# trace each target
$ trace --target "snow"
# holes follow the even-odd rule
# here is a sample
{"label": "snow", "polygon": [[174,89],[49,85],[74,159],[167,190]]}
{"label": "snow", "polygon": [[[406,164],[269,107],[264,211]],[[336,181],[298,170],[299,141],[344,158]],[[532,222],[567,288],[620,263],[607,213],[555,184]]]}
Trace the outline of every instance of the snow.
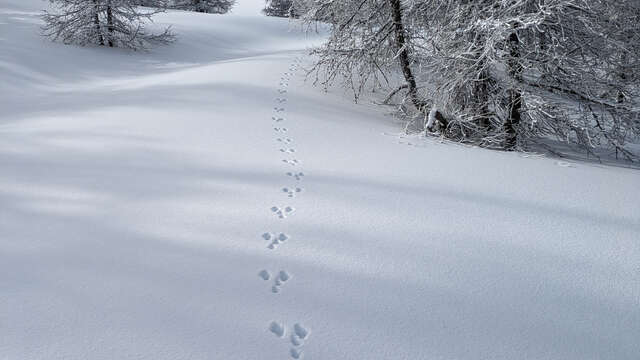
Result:
{"label": "snow", "polygon": [[218,16],[175,11],[156,17],[157,27],[172,23],[179,42],[144,54],[104,48],[77,48],[49,42],[38,35],[38,14],[45,3],[37,0],[1,0],[0,9],[0,269],[0,359],[333,359],[637,359],[640,352],[640,173],[635,170],[467,147],[399,134],[402,127],[375,105],[355,104],[338,88],[326,93],[304,81],[299,63],[308,64],[305,48],[322,40],[322,34],[302,35],[286,20],[259,16],[261,2],[241,1],[232,15]]}
{"label": "snow", "polygon": [[432,129],[436,121],[436,117],[439,110],[434,106],[432,106],[428,115],[428,120],[426,126],[425,124],[425,129]]}

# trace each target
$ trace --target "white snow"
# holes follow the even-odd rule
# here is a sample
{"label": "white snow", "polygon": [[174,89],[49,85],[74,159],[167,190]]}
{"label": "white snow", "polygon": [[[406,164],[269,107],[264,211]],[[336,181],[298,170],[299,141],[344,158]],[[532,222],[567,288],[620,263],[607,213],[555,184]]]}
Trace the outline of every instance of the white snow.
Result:
{"label": "white snow", "polygon": [[402,128],[377,105],[356,105],[339,89],[327,94],[305,82],[297,63],[309,64],[305,49],[323,37],[300,34],[287,20],[260,17],[261,0],[242,0],[232,15],[219,16],[174,11],[157,17],[157,26],[172,24],[179,42],[144,53],[65,46],[40,38],[38,13],[47,3],[36,0],[0,0],[0,359],[166,360],[191,359],[490,359],[637,360],[640,349],[640,171],[491,151],[398,135]]}
{"label": "white snow", "polygon": [[428,120],[426,126],[425,124],[425,129],[429,130],[432,129],[436,121],[436,117],[438,112],[439,111],[437,107],[433,106],[432,107],[428,115]]}

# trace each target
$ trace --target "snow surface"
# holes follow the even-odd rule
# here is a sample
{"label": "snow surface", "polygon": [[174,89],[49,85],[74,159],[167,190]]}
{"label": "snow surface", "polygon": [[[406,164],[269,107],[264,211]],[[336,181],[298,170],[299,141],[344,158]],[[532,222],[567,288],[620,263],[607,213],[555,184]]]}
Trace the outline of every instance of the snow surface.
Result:
{"label": "snow surface", "polygon": [[639,171],[472,148],[398,135],[402,128],[373,105],[356,105],[338,89],[327,94],[305,82],[297,62],[308,63],[304,48],[323,39],[320,35],[304,36],[284,20],[259,16],[262,1],[242,1],[232,15],[219,16],[174,11],[157,17],[157,26],[173,24],[180,41],[144,54],[101,48],[80,48],[51,43],[39,36],[39,13],[45,3],[37,0],[0,0],[0,359],[151,359],[458,359],[630,359],[640,359],[640,175]]}

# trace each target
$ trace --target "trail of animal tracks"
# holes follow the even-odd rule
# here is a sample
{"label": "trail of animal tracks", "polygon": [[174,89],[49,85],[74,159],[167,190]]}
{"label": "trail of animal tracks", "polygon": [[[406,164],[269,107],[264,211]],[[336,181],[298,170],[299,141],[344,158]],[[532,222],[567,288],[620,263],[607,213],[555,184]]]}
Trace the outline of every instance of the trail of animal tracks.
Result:
{"label": "trail of animal tracks", "polygon": [[38,35],[40,0],[7,0],[0,2],[0,288],[0,359],[162,360],[196,359],[315,360],[354,359],[597,359],[636,360],[640,351],[640,202],[638,171],[482,150],[400,135],[403,127],[367,101],[356,105],[339,88],[325,92],[303,81],[307,47],[323,40],[323,34],[303,35],[286,20],[259,16],[261,2],[241,1],[233,15],[217,16],[175,11],[157,17],[157,26],[172,24],[180,39],[176,44],[137,54],[96,48],[76,48],[50,43]]}

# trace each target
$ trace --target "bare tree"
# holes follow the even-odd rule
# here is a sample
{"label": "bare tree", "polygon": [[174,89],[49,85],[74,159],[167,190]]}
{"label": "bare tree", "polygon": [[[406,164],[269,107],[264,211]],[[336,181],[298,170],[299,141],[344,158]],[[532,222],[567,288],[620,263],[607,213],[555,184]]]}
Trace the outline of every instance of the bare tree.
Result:
{"label": "bare tree", "polygon": [[46,11],[43,17],[45,24],[43,28],[43,33],[55,41],[61,41],[66,44],[88,45],[92,44],[113,47],[120,47],[134,49],[146,49],[153,43],[170,43],[174,38],[169,29],[165,29],[159,34],[148,33],[145,28],[145,23],[150,22],[153,15],[163,10],[164,2],[160,0],[146,0],[151,5],[155,5],[154,9],[139,9],[134,0],[51,0],[53,12]]}
{"label": "bare tree", "polygon": [[179,9],[193,11],[197,12],[219,14],[224,14],[228,12],[232,9],[235,4],[235,0],[174,0],[170,8]]}
{"label": "bare tree", "polygon": [[265,8],[263,9],[263,13],[268,16],[282,17],[299,18],[300,14],[294,1],[295,0],[266,0],[265,4]]}
{"label": "bare tree", "polygon": [[[507,148],[519,148],[531,141],[554,137],[577,144],[591,152],[604,144],[630,160],[637,158],[625,147],[626,141],[639,135],[638,81],[626,76],[637,73],[640,65],[639,36],[640,7],[637,1],[575,0],[454,1],[450,0],[425,0],[422,5],[432,14],[424,24],[425,32],[420,35],[434,45],[426,51],[424,60],[435,80],[434,100],[445,109],[452,121],[448,130],[456,138]],[[475,89],[480,82],[484,89],[479,92]],[[489,121],[478,122],[479,117]]]}
{"label": "bare tree", "polygon": [[332,26],[331,34],[327,43],[313,52],[320,58],[315,68],[318,79],[326,86],[338,78],[343,78],[353,91],[357,99],[364,88],[368,85],[392,84],[389,75],[398,72],[404,76],[404,82],[395,92],[406,89],[415,108],[422,112],[426,105],[425,101],[419,95],[413,71],[412,47],[407,32],[407,15],[411,13],[405,9],[400,0],[318,0],[307,3],[304,19],[308,24],[317,21],[329,22]]}

